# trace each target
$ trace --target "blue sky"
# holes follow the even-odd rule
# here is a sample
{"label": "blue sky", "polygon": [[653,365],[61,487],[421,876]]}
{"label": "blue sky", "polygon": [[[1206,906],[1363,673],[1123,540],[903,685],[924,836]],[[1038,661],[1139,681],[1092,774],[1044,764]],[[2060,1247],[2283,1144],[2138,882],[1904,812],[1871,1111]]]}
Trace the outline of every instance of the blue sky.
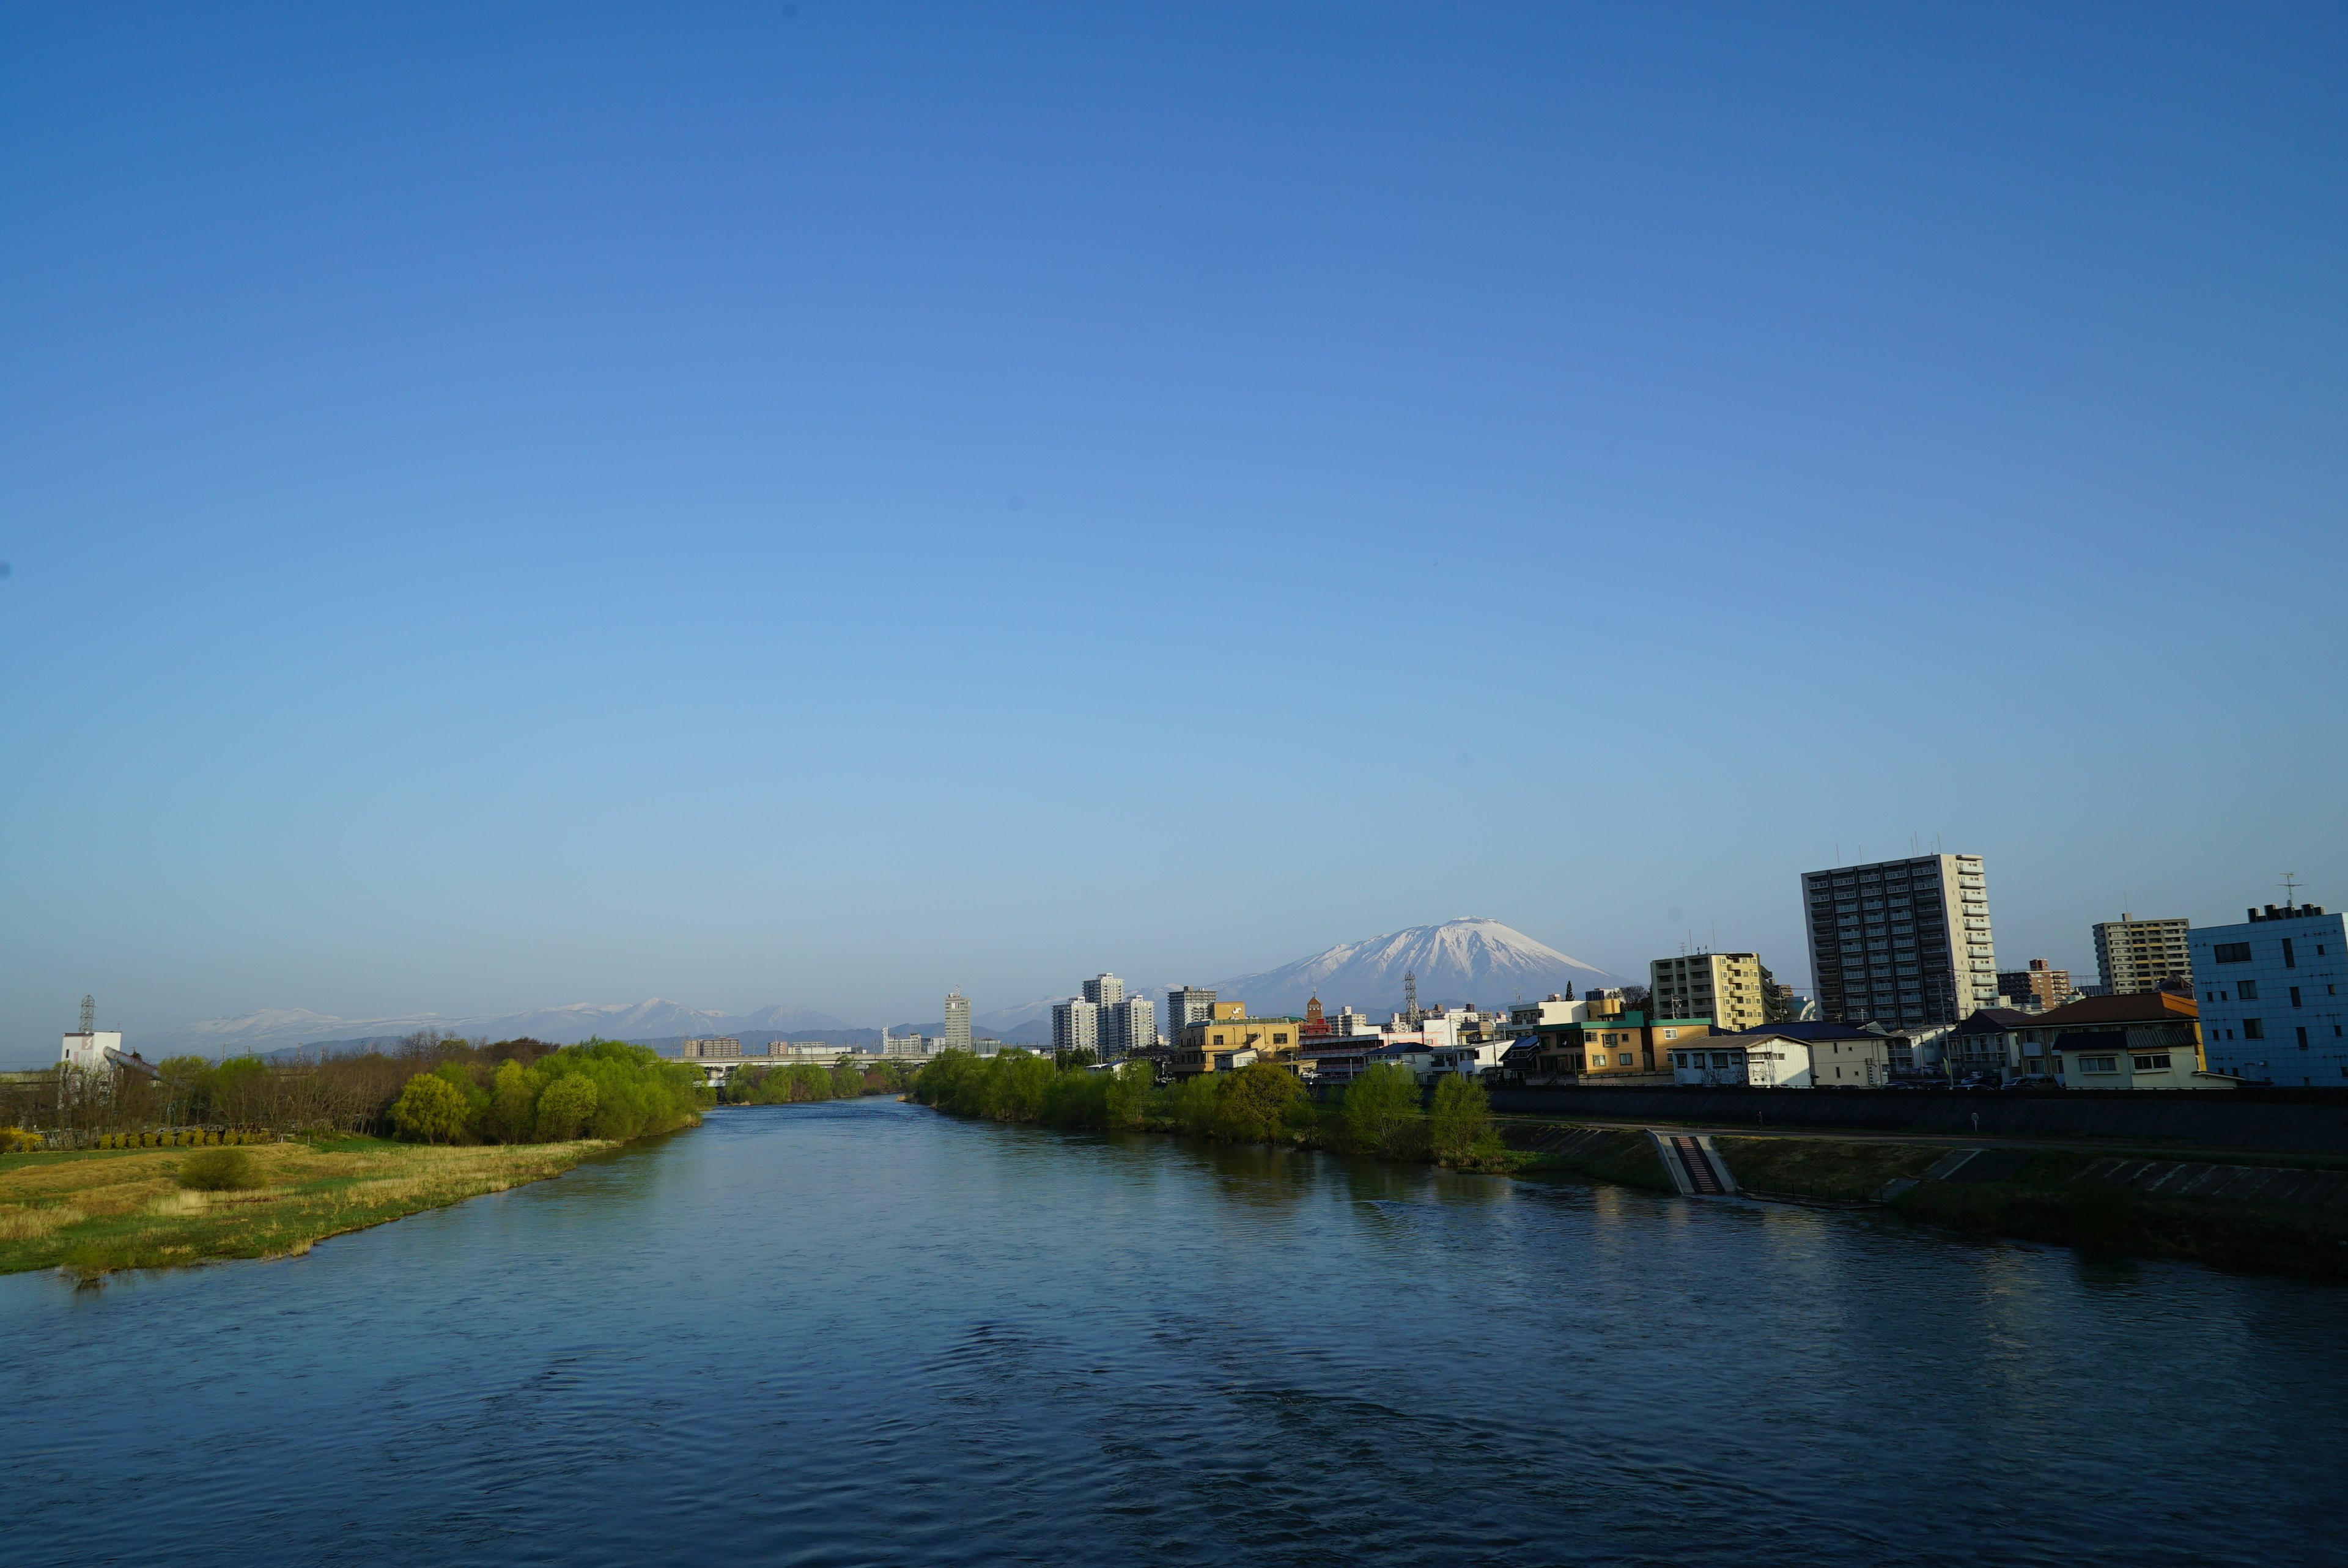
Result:
{"label": "blue sky", "polygon": [[127,1029],[270,1007],[461,1013],[657,994],[728,1010],[793,1000],[860,1021],[929,1017],[952,984],[988,1007],[1066,989],[1094,969],[1204,981],[1410,923],[1488,914],[1607,968],[1634,971],[1694,932],[1803,974],[1797,874],[1934,842],[1987,856],[2001,958],[2091,964],[2086,926],[2120,911],[2232,919],[2295,869],[2312,897],[2345,904],[2340,638],[2348,399],[2348,18],[2336,7],[847,6],[7,7],[0,15],[0,559],[1,1056],[46,1057],[85,989]]}

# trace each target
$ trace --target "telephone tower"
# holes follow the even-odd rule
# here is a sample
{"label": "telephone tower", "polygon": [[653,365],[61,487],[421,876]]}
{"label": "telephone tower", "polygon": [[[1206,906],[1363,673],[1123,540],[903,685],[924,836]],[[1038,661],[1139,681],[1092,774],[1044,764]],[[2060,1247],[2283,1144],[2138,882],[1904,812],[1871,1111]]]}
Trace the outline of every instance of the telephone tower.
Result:
{"label": "telephone tower", "polygon": [[1405,984],[1405,1017],[1411,1030],[1417,1030],[1423,1022],[1423,1015],[1419,1008],[1415,972],[1406,969]]}
{"label": "telephone tower", "polygon": [[80,1002],[79,1025],[79,1033],[85,1036],[94,1034],[94,997],[87,993]]}

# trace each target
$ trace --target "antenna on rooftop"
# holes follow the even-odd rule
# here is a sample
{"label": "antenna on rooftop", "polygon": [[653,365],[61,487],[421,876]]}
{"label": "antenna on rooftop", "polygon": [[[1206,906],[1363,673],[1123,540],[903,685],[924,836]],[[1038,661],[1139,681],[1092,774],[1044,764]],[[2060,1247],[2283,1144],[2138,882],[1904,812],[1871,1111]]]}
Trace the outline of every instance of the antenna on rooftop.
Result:
{"label": "antenna on rooftop", "polygon": [[94,1033],[94,998],[87,993],[80,1003],[79,1031],[84,1037]]}
{"label": "antenna on rooftop", "polygon": [[[2294,872],[2288,871],[2282,875],[2281,881],[2285,892],[2284,908],[2289,909],[2293,905],[2295,889],[2298,885]],[[85,1029],[88,1026],[86,1020]]]}

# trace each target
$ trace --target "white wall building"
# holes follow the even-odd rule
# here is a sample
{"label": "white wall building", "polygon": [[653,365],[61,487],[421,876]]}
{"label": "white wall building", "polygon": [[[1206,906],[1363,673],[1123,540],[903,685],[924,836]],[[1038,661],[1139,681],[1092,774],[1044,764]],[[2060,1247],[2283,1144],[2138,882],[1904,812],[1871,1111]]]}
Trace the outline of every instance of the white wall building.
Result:
{"label": "white wall building", "polygon": [[108,1051],[120,1052],[123,1037],[118,1031],[71,1031],[63,1035],[59,1061],[61,1065],[93,1071],[108,1069],[110,1065],[107,1056]]}
{"label": "white wall building", "polygon": [[1145,996],[1133,996],[1098,1009],[1099,1050],[1105,1056],[1122,1057],[1154,1048],[1158,1042],[1155,1009]]}
{"label": "white wall building", "polygon": [[943,1049],[968,1050],[973,1047],[971,1002],[956,989],[945,998],[943,1007]]}
{"label": "white wall building", "polygon": [[[1090,999],[1072,999],[1054,1003],[1052,1010],[1053,1050],[1098,1050],[1100,1044],[1100,1007]],[[1096,982],[1087,981],[1088,989]]]}

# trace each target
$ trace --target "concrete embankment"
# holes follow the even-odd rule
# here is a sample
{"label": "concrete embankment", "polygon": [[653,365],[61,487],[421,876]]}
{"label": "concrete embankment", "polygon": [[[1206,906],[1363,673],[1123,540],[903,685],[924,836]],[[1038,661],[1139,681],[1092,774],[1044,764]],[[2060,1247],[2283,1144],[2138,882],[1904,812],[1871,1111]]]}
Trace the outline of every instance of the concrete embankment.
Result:
{"label": "concrete embankment", "polygon": [[1673,1131],[1519,1122],[1503,1127],[1505,1140],[1526,1159],[1521,1174],[1556,1170],[1690,1197],[1741,1195],[1848,1207],[1884,1208],[1926,1225],[2076,1246],[2084,1250],[2174,1258],[2330,1279],[2348,1279],[2348,1171],[2107,1154],[2090,1147],[2023,1147],[1872,1141],[1846,1133],[1831,1137],[1699,1135]]}
{"label": "concrete embankment", "polygon": [[2096,1139],[2260,1151],[2348,1154],[2348,1091],[2222,1091],[2167,1092],[1881,1091],[1579,1088],[1493,1090],[1489,1099],[1496,1113],[1571,1120],[1843,1131],[1915,1132],[1991,1138]]}

